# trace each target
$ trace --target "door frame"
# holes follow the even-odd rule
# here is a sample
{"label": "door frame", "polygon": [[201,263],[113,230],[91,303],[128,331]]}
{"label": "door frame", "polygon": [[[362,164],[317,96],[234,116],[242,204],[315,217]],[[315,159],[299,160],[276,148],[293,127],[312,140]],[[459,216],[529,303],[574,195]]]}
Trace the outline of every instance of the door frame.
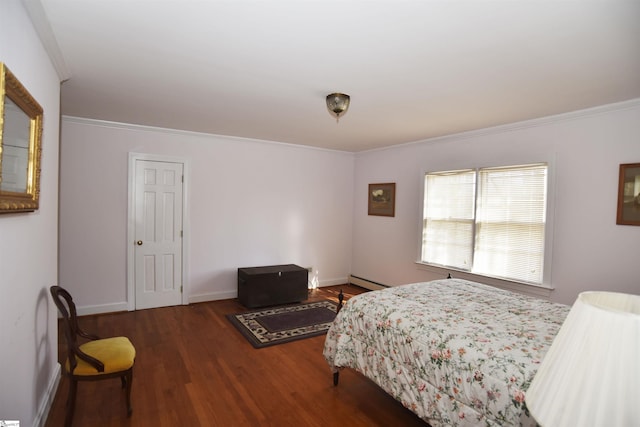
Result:
{"label": "door frame", "polygon": [[183,165],[182,219],[182,272],[181,276],[182,284],[181,303],[186,306],[189,302],[188,296],[188,259],[189,238],[188,203],[188,194],[190,170],[189,160],[186,158],[153,154],[129,152],[128,165],[128,202],[127,225],[127,265],[126,269],[127,273],[127,307],[128,311],[135,311],[135,248],[134,244],[135,238],[135,168],[137,160],[148,161],[179,163]]}

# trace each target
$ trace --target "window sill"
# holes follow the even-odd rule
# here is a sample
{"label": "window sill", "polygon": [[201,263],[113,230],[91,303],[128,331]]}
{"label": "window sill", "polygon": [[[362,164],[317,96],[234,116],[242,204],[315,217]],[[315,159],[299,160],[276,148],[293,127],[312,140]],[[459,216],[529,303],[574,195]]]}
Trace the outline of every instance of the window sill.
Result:
{"label": "window sill", "polygon": [[477,282],[518,293],[543,299],[550,300],[550,298],[553,288],[547,285],[538,285],[512,281],[486,276],[471,273],[459,270],[432,265],[417,261],[416,264],[419,270],[427,271],[441,275],[447,276],[449,273],[453,277]]}

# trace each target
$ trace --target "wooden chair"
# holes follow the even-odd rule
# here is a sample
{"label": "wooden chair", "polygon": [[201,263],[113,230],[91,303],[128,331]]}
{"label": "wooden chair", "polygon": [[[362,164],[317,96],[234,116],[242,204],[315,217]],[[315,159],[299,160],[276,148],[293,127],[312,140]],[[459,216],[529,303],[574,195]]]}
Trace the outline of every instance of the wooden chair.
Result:
{"label": "wooden chair", "polygon": [[[69,292],[59,286],[51,286],[50,292],[57,307],[62,315],[62,322],[68,350],[66,363],[63,369],[70,381],[65,420],[65,426],[71,426],[74,413],[78,381],[92,381],[120,377],[122,386],[126,391],[127,417],[132,414],[131,393],[133,367],[136,352],[134,347],[127,337],[117,337],[101,339],[97,336],[83,331],[78,324],[75,304]],[[88,340],[81,345],[78,341],[78,336]]]}

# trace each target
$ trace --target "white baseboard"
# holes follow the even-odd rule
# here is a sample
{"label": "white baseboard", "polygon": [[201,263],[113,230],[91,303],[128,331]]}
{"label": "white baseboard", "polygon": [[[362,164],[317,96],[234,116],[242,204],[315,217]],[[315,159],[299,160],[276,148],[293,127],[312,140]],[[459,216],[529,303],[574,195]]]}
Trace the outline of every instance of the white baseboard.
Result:
{"label": "white baseboard", "polygon": [[338,279],[331,279],[323,280],[319,282],[318,287],[325,287],[338,285],[342,285],[348,283],[348,279],[344,278],[340,278]]}
{"label": "white baseboard", "polygon": [[[77,307],[77,314],[81,316],[86,315],[129,311],[127,302],[122,302],[120,303]],[[218,291],[193,295],[188,296],[188,304],[238,298],[237,297],[237,289],[230,290]],[[329,279],[320,281],[317,287],[333,286],[348,283],[348,280],[344,278],[340,278],[336,279]]]}
{"label": "white baseboard", "polygon": [[[190,304],[195,303],[207,302],[221,300],[230,299],[234,299],[238,297],[237,293],[237,289],[232,289],[234,290],[219,291],[208,293],[206,293],[189,296],[188,300]],[[339,285],[347,283],[347,281],[344,277],[339,279],[333,279],[323,280],[318,283],[318,287],[323,287],[330,286]]]}
{"label": "white baseboard", "polygon": [[349,279],[349,283],[358,286],[371,290],[376,290],[383,289],[389,287],[389,286],[376,282],[356,276],[350,275],[348,279]]}
{"label": "white baseboard", "polygon": [[233,289],[235,290],[219,291],[189,296],[188,299],[189,303],[194,303],[214,301],[220,300],[231,299],[237,298],[237,289]]}
{"label": "white baseboard", "polygon": [[46,423],[52,404],[56,394],[61,377],[61,365],[58,363],[56,363],[53,374],[50,379],[44,398],[38,410],[33,426],[36,427],[43,427]]}
{"label": "white baseboard", "polygon": [[101,305],[85,306],[80,306],[76,307],[78,316],[80,316],[96,314],[109,313],[127,311],[129,311],[127,302],[121,302],[119,303],[105,304]]}

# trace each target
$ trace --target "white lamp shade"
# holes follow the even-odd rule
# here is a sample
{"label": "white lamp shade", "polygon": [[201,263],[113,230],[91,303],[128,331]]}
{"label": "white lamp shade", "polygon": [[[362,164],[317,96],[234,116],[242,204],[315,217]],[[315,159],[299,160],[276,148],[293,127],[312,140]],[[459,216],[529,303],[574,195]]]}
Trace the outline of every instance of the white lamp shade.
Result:
{"label": "white lamp shade", "polygon": [[640,426],[640,296],[608,292],[586,292],[580,294],[544,358],[538,371],[526,393],[526,405],[537,422],[544,427],[573,426]]}

